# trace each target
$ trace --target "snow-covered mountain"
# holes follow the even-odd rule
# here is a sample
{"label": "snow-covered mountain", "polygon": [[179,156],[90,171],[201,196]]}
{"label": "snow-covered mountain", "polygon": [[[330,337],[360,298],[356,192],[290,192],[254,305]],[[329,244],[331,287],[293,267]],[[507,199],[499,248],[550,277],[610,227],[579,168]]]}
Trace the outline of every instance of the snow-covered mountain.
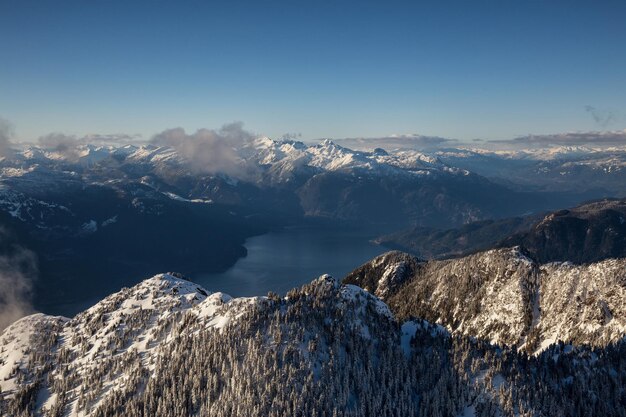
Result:
{"label": "snow-covered mountain", "polygon": [[453,333],[478,337],[496,344],[514,345],[529,352],[537,352],[558,341],[580,345],[584,344],[603,347],[622,339],[626,334],[626,259],[611,259],[587,265],[575,265],[567,263],[538,264],[517,248],[506,248],[482,252],[462,258],[439,261],[422,261],[402,252],[389,252],[363,265],[347,276],[344,282],[358,285],[382,298],[399,318],[419,317],[443,325]]}
{"label": "snow-covered mountain", "polygon": [[39,261],[40,279],[33,285],[35,307],[43,311],[65,313],[57,309],[60,304],[99,298],[119,287],[136,283],[136,277],[170,269],[180,270],[190,274],[219,272],[231,266],[247,252],[243,245],[247,238],[286,226],[320,223],[357,226],[372,235],[413,226],[447,229],[479,220],[495,219],[577,204],[580,194],[529,192],[493,182],[482,176],[447,162],[443,156],[408,150],[355,151],[328,141],[312,145],[296,141],[251,137],[234,145],[228,141],[208,138],[189,139],[184,143],[158,143],[122,145],[100,145],[70,144],[52,148],[30,146],[0,158],[0,229],[16,237],[16,243],[35,253]]}
{"label": "snow-covered mountain", "polygon": [[[562,205],[563,196],[537,195],[530,196],[494,183],[470,171],[445,162],[438,155],[409,150],[387,151],[380,149],[369,152],[351,150],[327,140],[312,145],[290,140],[276,140],[257,136],[231,148],[224,144],[214,149],[215,145],[194,143],[192,149],[155,144],[115,146],[76,145],[70,149],[48,149],[30,146],[0,161],[0,182],[27,196],[43,187],[32,180],[46,176],[46,184],[78,183],[118,188],[123,184],[141,184],[172,198],[234,205],[294,215],[304,215],[372,223],[458,225],[470,221]],[[389,202],[385,207],[370,208],[364,193],[371,195],[376,202]],[[500,195],[499,199],[480,198],[487,195]]]}
{"label": "snow-covered mountain", "polygon": [[325,415],[334,416],[396,415],[497,416],[545,416],[620,415],[624,413],[626,343],[620,342],[592,351],[586,347],[557,344],[532,357],[503,346],[493,346],[480,339],[453,333],[420,319],[398,321],[384,302],[356,286],[340,284],[326,275],[282,297],[270,293],[267,297],[233,298],[221,293],[212,293],[174,274],[160,274],[108,297],[72,319],[35,314],[17,321],[0,335],[0,414],[13,417],[26,415],[67,416],[263,416]]}
{"label": "snow-covered mountain", "polygon": [[473,148],[440,150],[434,153],[444,163],[466,169],[495,181],[512,184],[525,188],[529,187],[556,192],[570,191],[589,192],[588,198],[611,197],[624,197],[626,193],[624,186],[626,175],[626,150],[624,146],[605,147],[583,146],[552,146],[546,147],[511,150],[489,150]]}

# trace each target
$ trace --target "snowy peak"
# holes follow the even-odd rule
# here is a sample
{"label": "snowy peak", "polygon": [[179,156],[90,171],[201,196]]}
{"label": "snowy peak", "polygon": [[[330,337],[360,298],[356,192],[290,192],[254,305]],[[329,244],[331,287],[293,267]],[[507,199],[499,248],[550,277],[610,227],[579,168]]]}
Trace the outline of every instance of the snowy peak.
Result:
{"label": "snowy peak", "polygon": [[[334,311],[327,317],[343,317],[360,337],[370,340],[379,330],[371,321],[392,322],[393,317],[388,307],[375,297],[358,287],[350,285],[343,286],[326,274],[301,289],[294,289],[285,298],[273,297],[233,298],[220,292],[212,293],[174,273],[157,275],[107,297],[72,319],[36,314],[22,319],[5,330],[0,337],[2,349],[0,353],[0,392],[11,397],[29,384],[40,389],[38,407],[49,412],[55,410],[60,401],[54,393],[56,379],[68,374],[74,375],[70,384],[65,387],[64,394],[69,401],[62,400],[71,416],[87,415],[109,399],[116,389],[132,383],[132,373],[142,369],[147,372],[155,369],[168,346],[181,338],[203,333],[229,334],[242,326],[249,326],[248,317],[256,312],[275,310],[281,315],[291,311],[293,305],[310,304],[316,299],[322,300],[317,315],[325,315],[324,308]],[[84,395],[94,378],[99,380],[98,397],[89,397]],[[45,373],[38,372],[41,368],[48,369]]]}
{"label": "snowy peak", "polygon": [[205,289],[183,278],[177,273],[160,274],[145,280],[131,288],[125,288],[101,301],[86,311],[78,315],[77,319],[96,311],[106,314],[115,311],[126,313],[135,309],[150,310],[160,310],[187,309],[206,299],[209,294]]}
{"label": "snowy peak", "polygon": [[[264,174],[273,184],[290,181],[304,169],[305,174],[311,170],[326,171],[362,170],[375,174],[405,174],[409,172],[417,172],[438,171],[452,173],[459,170],[449,168],[436,157],[427,155],[416,151],[395,151],[389,152],[379,149],[374,152],[355,151],[341,146],[327,139],[313,145],[291,140],[276,140],[266,137],[256,137],[229,151],[230,162],[241,166],[237,171],[247,171],[261,177],[253,179],[247,175],[246,180],[261,181]],[[62,147],[51,149],[30,146],[17,153],[18,162],[29,164],[52,165],[64,164],[70,167],[93,168],[101,164],[109,169],[118,169],[122,166],[134,165],[143,166],[150,165],[154,171],[170,175],[174,173],[187,174],[196,171],[218,175],[221,164],[217,164],[218,171],[214,171],[210,166],[202,167],[192,160],[195,154],[185,154],[183,149],[156,144],[115,146],[105,145],[76,144],[71,147]]]}

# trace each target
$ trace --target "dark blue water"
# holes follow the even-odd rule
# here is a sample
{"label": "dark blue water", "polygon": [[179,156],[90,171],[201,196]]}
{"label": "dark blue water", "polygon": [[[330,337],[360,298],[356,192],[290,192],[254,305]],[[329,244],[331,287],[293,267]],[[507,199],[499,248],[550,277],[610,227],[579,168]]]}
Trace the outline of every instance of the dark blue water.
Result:
{"label": "dark blue water", "polygon": [[283,295],[291,289],[306,283],[327,272],[339,280],[359,265],[384,252],[384,248],[369,242],[372,236],[358,230],[340,230],[329,228],[300,227],[287,229],[248,239],[245,245],[249,253],[232,267],[223,273],[203,274],[195,274],[189,278],[211,292],[220,291],[236,296],[266,295],[269,290]]}

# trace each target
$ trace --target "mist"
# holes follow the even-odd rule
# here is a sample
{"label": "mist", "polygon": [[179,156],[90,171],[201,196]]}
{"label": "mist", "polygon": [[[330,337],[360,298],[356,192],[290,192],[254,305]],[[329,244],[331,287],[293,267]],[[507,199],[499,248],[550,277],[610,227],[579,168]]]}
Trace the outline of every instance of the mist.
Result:
{"label": "mist", "polygon": [[[0,256],[0,332],[8,326],[20,318],[33,313],[35,311],[32,304],[32,298],[33,284],[36,279],[38,274],[37,259],[35,253],[19,245],[13,244],[8,249],[4,255]],[[4,238],[6,235],[5,231],[0,229],[0,237]]]}
{"label": "mist", "polygon": [[453,146],[458,143],[458,140],[433,136],[411,135],[393,135],[395,136],[363,138],[347,138],[334,140],[334,142],[350,149],[364,151],[371,151],[376,148],[383,148],[387,150],[406,150],[410,149],[424,151],[440,149],[449,146]]}
{"label": "mist", "polygon": [[509,140],[495,140],[486,142],[485,145],[490,145],[494,148],[509,149],[516,149],[557,146],[582,146],[603,147],[622,146],[626,145],[626,130],[620,131],[581,132],[543,135],[530,135]]}
{"label": "mist", "polygon": [[84,149],[82,148],[86,145],[102,146],[100,145],[123,145],[135,142],[139,135],[118,134],[98,135],[89,135],[81,137],[59,133],[51,133],[38,138],[38,146],[44,149],[56,152],[68,161],[75,161],[79,159]]}
{"label": "mist", "polygon": [[12,147],[13,128],[12,124],[5,119],[0,116],[0,157],[5,157],[9,155],[12,150],[11,145]]}
{"label": "mist", "polygon": [[246,161],[238,151],[258,137],[243,129],[243,123],[237,122],[224,125],[219,130],[201,129],[192,134],[187,134],[183,128],[169,129],[154,136],[150,142],[155,145],[171,147],[188,161],[190,169],[195,173],[218,174],[225,174],[234,178],[245,180],[253,178],[258,171],[258,167]]}

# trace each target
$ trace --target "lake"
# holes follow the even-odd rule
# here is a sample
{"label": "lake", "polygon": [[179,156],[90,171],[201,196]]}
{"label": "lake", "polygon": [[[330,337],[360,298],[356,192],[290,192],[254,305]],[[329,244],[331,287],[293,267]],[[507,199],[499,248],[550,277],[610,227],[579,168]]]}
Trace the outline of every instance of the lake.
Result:
{"label": "lake", "polygon": [[[247,239],[245,243],[248,253],[246,257],[239,259],[230,269],[220,273],[207,273],[185,274],[189,279],[212,292],[223,292],[235,297],[265,295],[270,291],[283,295],[291,289],[308,283],[326,272],[340,280],[348,273],[363,263],[388,250],[369,241],[378,234],[355,229],[333,228],[326,226],[302,226],[287,228]],[[150,274],[132,276],[128,282],[124,282],[114,289],[103,294],[91,295],[72,294],[75,298],[66,302],[38,306],[39,311],[49,314],[71,316],[90,307],[112,292],[117,291],[123,286],[133,286],[139,279],[148,278]]]}
{"label": "lake", "polygon": [[340,280],[348,273],[370,259],[388,250],[369,241],[373,236],[359,230],[351,229],[346,230],[329,228],[299,227],[289,228],[250,238],[244,243],[249,253],[232,267],[223,273],[195,274],[188,278],[212,292],[220,291],[236,297],[243,296],[266,295],[269,290],[283,295],[292,288],[305,284],[325,273],[330,274]]}

